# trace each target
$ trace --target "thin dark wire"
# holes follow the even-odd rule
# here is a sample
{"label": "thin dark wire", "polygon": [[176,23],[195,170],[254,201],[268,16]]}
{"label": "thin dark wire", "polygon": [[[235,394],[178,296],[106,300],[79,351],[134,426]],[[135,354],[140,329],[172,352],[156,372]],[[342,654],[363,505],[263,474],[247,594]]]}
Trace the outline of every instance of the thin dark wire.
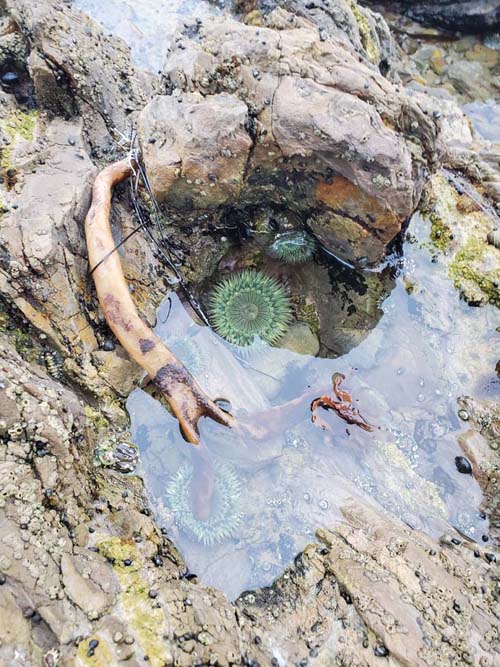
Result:
{"label": "thin dark wire", "polygon": [[[179,284],[190,304],[193,308],[204,324],[209,325],[209,322],[198,301],[191,293],[185,284],[180,273],[174,263],[171,254],[178,260],[178,256],[167,246],[167,255],[152,233],[150,228],[144,223],[137,197],[138,177],[136,177],[135,189],[131,182],[131,194],[134,208],[139,219],[144,226],[145,231],[157,249],[162,259],[173,272]],[[160,212],[155,198],[151,190],[147,177],[141,164],[136,160],[138,176],[140,176],[153,205],[154,211],[153,219],[159,235],[167,243],[160,219]]]}
{"label": "thin dark wire", "polygon": [[90,277],[98,267],[110,256],[116,251],[130,238],[138,231],[146,226],[148,222],[143,222],[136,227],[126,236],[111,250],[103,257],[99,261],[89,272]]}

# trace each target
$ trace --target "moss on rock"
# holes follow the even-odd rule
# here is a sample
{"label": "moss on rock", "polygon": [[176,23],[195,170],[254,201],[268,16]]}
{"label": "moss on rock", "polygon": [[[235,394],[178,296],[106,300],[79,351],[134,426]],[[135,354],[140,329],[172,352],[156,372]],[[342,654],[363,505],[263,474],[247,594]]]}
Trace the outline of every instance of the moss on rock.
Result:
{"label": "moss on rock", "polygon": [[1,123],[1,127],[7,135],[11,143],[7,146],[2,148],[0,152],[0,165],[3,170],[10,169],[10,160],[12,152],[12,145],[16,138],[20,138],[30,142],[34,139],[36,122],[39,114],[35,111],[25,113],[19,110],[15,110]]}
{"label": "moss on rock", "polygon": [[483,305],[490,302],[500,308],[500,254],[497,248],[487,243],[487,235],[493,228],[494,221],[477,202],[477,198],[471,190],[470,196],[459,192],[442,175],[436,174],[431,181],[431,194],[432,210],[427,214],[431,224],[430,237],[433,247],[445,253],[449,277],[464,299],[471,305]]}
{"label": "moss on rock", "polygon": [[493,256],[499,252],[493,246],[489,246],[486,240],[472,236],[457,253],[449,266],[449,274],[455,286],[470,304],[481,305],[488,302],[500,307],[500,271],[498,265],[498,259]]}
{"label": "moss on rock", "polygon": [[378,63],[380,56],[380,50],[373,38],[372,33],[368,21],[355,0],[351,0],[350,5],[353,15],[358,25],[362,44],[370,61],[376,64]]}
{"label": "moss on rock", "polygon": [[169,661],[170,653],[163,638],[167,631],[164,614],[162,608],[157,606],[148,594],[151,587],[141,574],[143,564],[136,546],[117,537],[99,543],[99,550],[106,558],[113,559],[113,567],[120,583],[119,603],[122,607],[125,620],[133,632],[143,654],[148,656],[148,663],[153,667],[162,667]]}

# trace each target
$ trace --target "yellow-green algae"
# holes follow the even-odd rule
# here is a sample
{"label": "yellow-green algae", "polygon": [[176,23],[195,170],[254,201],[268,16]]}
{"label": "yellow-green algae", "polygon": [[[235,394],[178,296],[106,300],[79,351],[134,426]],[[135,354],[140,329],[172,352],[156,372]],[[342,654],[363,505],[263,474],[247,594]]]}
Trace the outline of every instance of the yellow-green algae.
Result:
{"label": "yellow-green algae", "polygon": [[380,53],[378,45],[374,42],[371,30],[367,20],[357,3],[356,0],[351,0],[350,4],[351,10],[358,25],[362,44],[371,62],[377,64],[379,59]]}
{"label": "yellow-green algae", "polygon": [[106,417],[104,417],[100,411],[94,409],[87,405],[84,405],[84,412],[87,418],[90,422],[97,435],[101,429],[106,429],[110,426],[109,421]]}
{"label": "yellow-green algae", "polygon": [[[91,667],[110,667],[117,662],[113,659],[113,655],[104,638],[97,633],[96,633],[79,643],[77,651],[77,664],[79,665]],[[98,645],[94,650],[94,655],[88,656],[89,643],[93,638],[99,641]]]}
{"label": "yellow-green algae", "polygon": [[444,252],[448,263],[448,274],[453,283],[467,302],[479,305],[488,302],[500,307],[500,254],[497,249],[488,244],[486,237],[493,224],[489,216],[470,200],[471,207],[464,210],[463,200],[466,195],[460,195],[454,187],[440,174],[435,174],[431,181],[432,212],[428,214],[431,225],[431,239],[433,246]]}
{"label": "yellow-green algae", "polygon": [[[118,578],[121,589],[118,595],[118,601],[123,611],[124,617],[140,646],[143,655],[148,655],[149,659],[148,664],[152,667],[162,667],[172,658],[163,638],[167,631],[163,610],[153,605],[148,593],[150,589],[148,582],[141,576],[142,561],[135,545],[119,538],[115,537],[108,540],[101,541],[98,545],[100,553],[106,557],[114,560],[113,568]],[[128,566],[124,565],[125,559],[130,559],[133,563]]]}
{"label": "yellow-green algae", "polygon": [[[3,129],[12,143],[18,137],[28,141],[33,141],[38,114],[35,110],[27,113],[17,110],[11,113],[4,121],[0,121]],[[12,150],[12,145],[1,148],[0,155],[0,166],[6,171],[10,165],[10,158]]]}
{"label": "yellow-green algae", "polygon": [[423,216],[428,218],[431,224],[430,237],[431,242],[434,248],[444,253],[449,247],[453,238],[453,234],[449,224],[456,215],[456,191],[440,176],[435,176],[432,180],[432,188],[428,195],[431,201],[428,202],[426,208],[421,211]]}
{"label": "yellow-green algae", "polygon": [[320,319],[315,304],[305,297],[299,296],[295,296],[291,298],[295,315],[298,321],[306,322],[309,326],[310,329],[313,334],[318,334],[320,330]]}
{"label": "yellow-green algae", "polygon": [[477,292],[477,299],[479,303],[489,302],[500,308],[500,271],[498,267],[491,269],[484,269],[480,264],[487,254],[498,253],[498,250],[488,245],[486,238],[482,239],[474,236],[469,238],[465,244],[457,253],[449,266],[449,275],[455,287],[460,290],[469,301],[474,300],[474,293]]}

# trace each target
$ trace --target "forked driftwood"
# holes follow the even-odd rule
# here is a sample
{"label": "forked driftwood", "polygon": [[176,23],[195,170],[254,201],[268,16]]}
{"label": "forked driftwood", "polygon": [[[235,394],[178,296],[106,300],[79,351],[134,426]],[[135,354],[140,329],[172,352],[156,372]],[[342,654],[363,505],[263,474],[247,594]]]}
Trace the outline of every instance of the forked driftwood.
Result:
{"label": "forked driftwood", "polygon": [[169,350],[160,339],[141,319],[137,312],[124,277],[118,253],[114,252],[115,244],[111,232],[109,220],[113,187],[132,174],[134,165],[127,159],[111,164],[99,173],[93,186],[91,206],[86,218],[85,227],[89,262],[97,291],[98,299],[109,327],[129,354],[148,374],[163,395],[178,420],[185,439],[192,444],[199,444],[198,420],[202,417],[209,417],[226,426],[233,425],[233,418],[221,409],[209,398],[182,364]]}

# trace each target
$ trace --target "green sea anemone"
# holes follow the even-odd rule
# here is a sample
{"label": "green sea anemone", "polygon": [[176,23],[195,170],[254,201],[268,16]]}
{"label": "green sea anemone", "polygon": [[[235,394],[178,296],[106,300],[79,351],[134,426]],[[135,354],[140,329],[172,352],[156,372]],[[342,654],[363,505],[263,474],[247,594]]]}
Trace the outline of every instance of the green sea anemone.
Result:
{"label": "green sea anemone", "polygon": [[168,503],[175,515],[176,523],[181,530],[199,542],[208,545],[224,541],[232,536],[240,525],[242,517],[240,507],[241,486],[239,478],[232,467],[226,464],[214,464],[214,487],[211,500],[210,513],[207,519],[203,520],[196,517],[193,510],[191,488],[194,470],[192,465],[187,463],[182,465],[171,478],[167,485],[167,493]]}
{"label": "green sea anemone", "polygon": [[316,247],[316,241],[311,235],[304,231],[293,231],[281,234],[276,237],[269,249],[270,255],[287,263],[293,264],[306,262],[311,260],[314,254]]}
{"label": "green sea anemone", "polygon": [[245,270],[240,273],[225,279],[216,286],[210,298],[210,318],[215,331],[223,338],[232,344],[242,347],[250,346],[257,338],[269,344],[276,343],[286,330],[291,317],[290,304],[282,286],[274,279],[254,270]]}

